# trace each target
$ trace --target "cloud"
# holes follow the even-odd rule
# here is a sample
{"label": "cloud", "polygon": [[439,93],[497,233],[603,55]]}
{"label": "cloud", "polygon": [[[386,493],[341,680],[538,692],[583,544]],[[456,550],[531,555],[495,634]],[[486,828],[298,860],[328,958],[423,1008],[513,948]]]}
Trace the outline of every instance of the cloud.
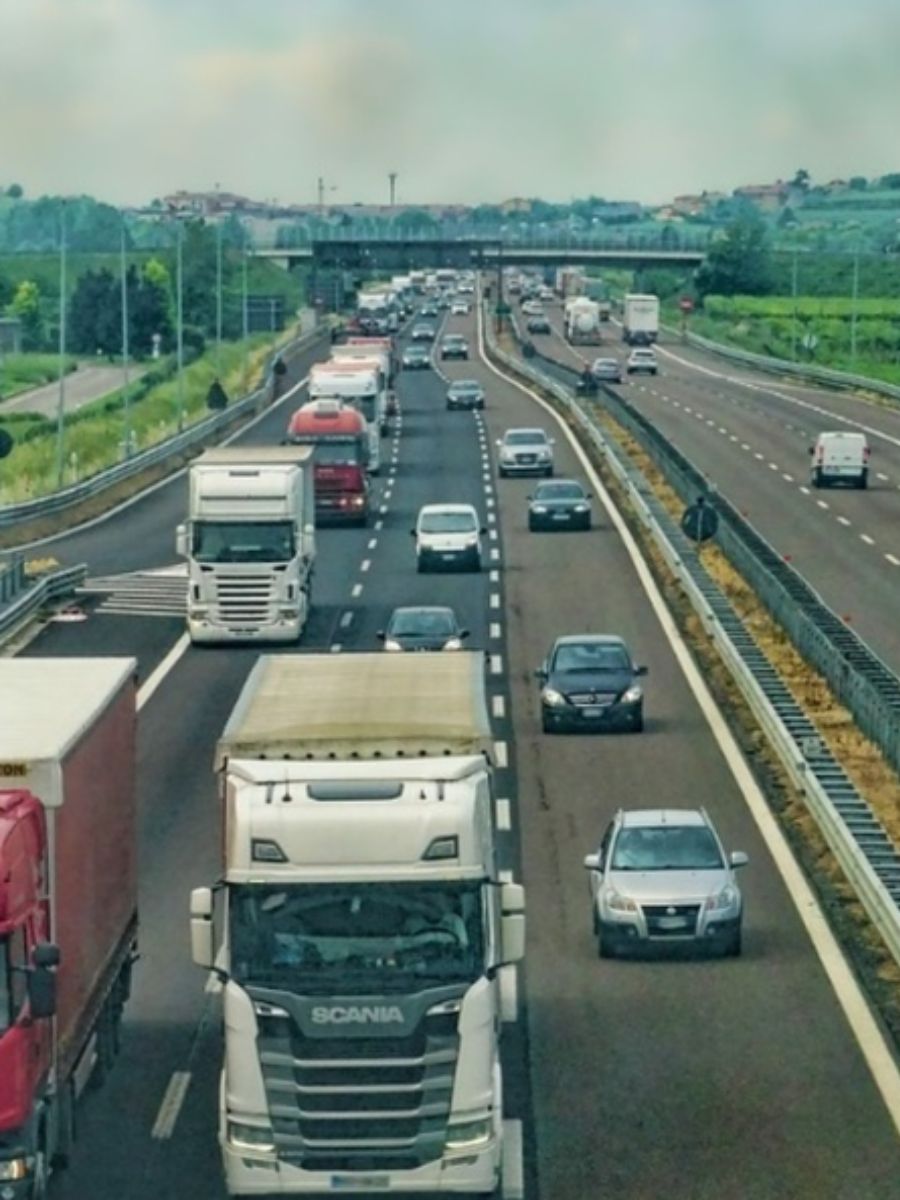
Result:
{"label": "cloud", "polygon": [[639,8],[605,0],[459,0],[453,6],[430,0],[133,0],[0,0],[0,107],[8,116],[0,126],[0,158],[4,173],[35,190],[91,191],[117,201],[145,199],[176,187],[222,186],[256,196],[312,200],[317,177],[324,174],[339,201],[384,199],[388,170],[397,170],[403,200],[481,200],[525,194],[559,198],[585,193],[660,201],[679,191],[760,181],[806,166],[816,176],[879,173],[899,166],[888,159],[900,93],[895,64],[900,22],[894,1],[759,0],[751,6],[711,0],[643,0]]}

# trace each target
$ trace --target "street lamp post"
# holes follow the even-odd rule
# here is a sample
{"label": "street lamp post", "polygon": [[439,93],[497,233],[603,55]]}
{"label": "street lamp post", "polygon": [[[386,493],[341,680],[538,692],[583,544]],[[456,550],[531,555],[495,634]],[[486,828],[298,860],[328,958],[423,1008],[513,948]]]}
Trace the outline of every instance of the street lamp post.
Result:
{"label": "street lamp post", "polygon": [[176,264],[176,346],[178,425],[179,432],[183,431],[185,413],[184,364],[183,318],[183,228],[179,220],[177,227]]}
{"label": "street lamp post", "polygon": [[129,390],[129,318],[127,288],[126,232],[124,214],[120,218],[120,266],[121,312],[122,361],[123,373],[124,419],[123,425],[124,457],[129,457],[132,451],[131,406]]}
{"label": "street lamp post", "polygon": [[220,378],[221,370],[221,355],[223,316],[223,297],[222,293],[223,271],[223,260],[222,227],[220,219],[216,226],[216,353],[215,360],[216,376]]}
{"label": "street lamp post", "polygon": [[793,310],[792,333],[792,344],[791,355],[793,360],[797,360],[798,320],[798,250],[795,243],[793,250],[792,269],[792,294]]}
{"label": "street lamp post", "polygon": [[58,352],[59,356],[56,445],[56,466],[57,484],[60,489],[64,481],[65,422],[66,328],[66,202],[62,201],[60,215],[59,306],[60,304]]}
{"label": "street lamp post", "polygon": [[851,310],[850,345],[850,353],[851,363],[855,363],[857,350],[857,332],[859,285],[859,247],[857,243],[854,254],[852,281]]}

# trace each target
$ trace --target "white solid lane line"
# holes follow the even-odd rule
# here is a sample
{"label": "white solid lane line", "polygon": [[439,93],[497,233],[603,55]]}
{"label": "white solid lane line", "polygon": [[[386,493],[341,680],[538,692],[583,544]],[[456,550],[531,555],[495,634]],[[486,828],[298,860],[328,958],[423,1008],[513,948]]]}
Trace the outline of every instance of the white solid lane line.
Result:
{"label": "white solid lane line", "polygon": [[191,1081],[192,1075],[190,1071],[175,1071],[172,1075],[163,1097],[157,1116],[151,1131],[151,1136],[157,1140],[165,1140],[171,1138]]}
{"label": "white solid lane line", "polygon": [[900,1134],[900,1068],[815,895],[789,845],[723,715],[716,704],[701,673],[622,514],[618,511],[582,446],[560,416],[539,395],[487,361],[484,353],[481,317],[479,313],[479,349],[487,369],[533,399],[558,426],[578,458],[599,499],[620,536],[674,654],[755,821],[833,989],[895,1128]]}
{"label": "white solid lane line", "polygon": [[190,646],[190,636],[185,631],[173,645],[165,656],[138,689],[136,703],[137,710],[139,713],[153,695],[165,678],[183,656]]}

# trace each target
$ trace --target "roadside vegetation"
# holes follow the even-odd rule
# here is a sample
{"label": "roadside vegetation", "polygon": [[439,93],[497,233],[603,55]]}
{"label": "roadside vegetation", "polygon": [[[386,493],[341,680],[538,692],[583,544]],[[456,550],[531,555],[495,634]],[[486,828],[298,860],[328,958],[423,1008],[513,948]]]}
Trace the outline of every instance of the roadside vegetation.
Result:
{"label": "roadside vegetation", "polygon": [[[23,392],[56,381],[59,373],[59,359],[57,355],[46,353],[20,353],[0,355],[0,402]],[[73,371],[76,366],[75,358],[66,359],[66,373]],[[2,419],[2,409],[0,409],[0,419]]]}

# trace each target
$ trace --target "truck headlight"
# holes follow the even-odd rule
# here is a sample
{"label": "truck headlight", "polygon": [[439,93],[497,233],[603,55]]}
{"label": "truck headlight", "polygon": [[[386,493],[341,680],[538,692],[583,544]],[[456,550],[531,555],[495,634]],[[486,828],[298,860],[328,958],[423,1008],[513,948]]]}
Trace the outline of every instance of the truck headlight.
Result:
{"label": "truck headlight", "polygon": [[229,1120],[228,1125],[228,1139],[229,1145],[238,1150],[247,1150],[259,1152],[273,1152],[275,1148],[272,1131],[269,1126],[257,1126]]}
{"label": "truck headlight", "polygon": [[565,698],[560,692],[553,688],[549,687],[545,687],[541,693],[541,699],[544,704],[553,707],[564,705],[566,702]]}
{"label": "truck headlight", "polygon": [[192,606],[189,611],[189,614],[192,619],[205,619],[208,614],[208,606]]}
{"label": "truck headlight", "polygon": [[384,644],[384,650],[394,652],[402,651],[403,648],[400,642],[390,638],[386,638]]}
{"label": "truck headlight", "polygon": [[461,639],[457,637],[452,637],[446,641],[443,647],[444,651],[460,650],[462,647]]}
{"label": "truck headlight", "polygon": [[0,1181],[7,1182],[16,1182],[28,1178],[29,1174],[29,1160],[23,1156],[19,1157],[0,1161]]}
{"label": "truck headlight", "polygon": [[473,1148],[488,1142],[492,1136],[493,1126],[490,1116],[451,1122],[448,1128],[446,1145],[448,1149],[466,1149]]}
{"label": "truck headlight", "polygon": [[281,618],[289,620],[297,618],[299,614],[299,610],[295,607],[287,607],[281,609],[279,614]]}
{"label": "truck headlight", "polygon": [[634,703],[642,699],[642,688],[638,685],[633,685],[624,692],[621,700],[626,703]]}

